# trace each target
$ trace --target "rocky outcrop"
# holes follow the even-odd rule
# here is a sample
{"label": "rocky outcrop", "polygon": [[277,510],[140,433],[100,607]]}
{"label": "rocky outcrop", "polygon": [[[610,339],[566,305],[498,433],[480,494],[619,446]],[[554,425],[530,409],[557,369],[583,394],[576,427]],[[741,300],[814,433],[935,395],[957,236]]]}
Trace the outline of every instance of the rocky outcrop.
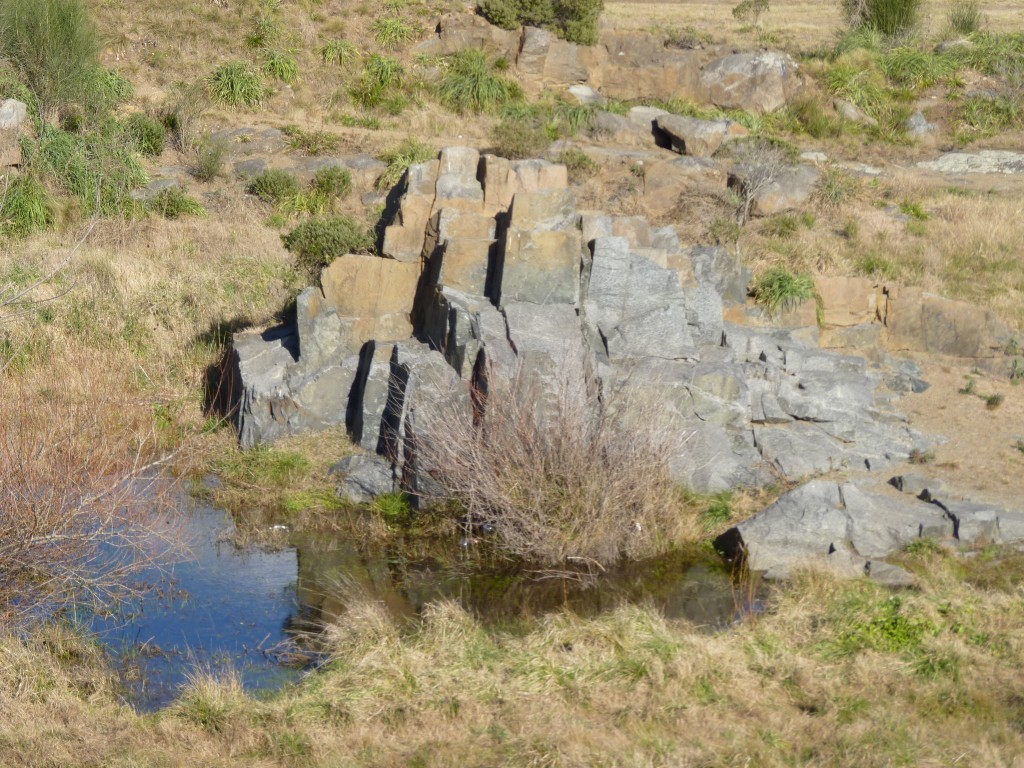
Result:
{"label": "rocky outcrop", "polygon": [[898,586],[911,583],[910,575],[881,561],[921,538],[957,545],[973,546],[1020,541],[1024,538],[1024,514],[998,506],[959,498],[946,493],[939,482],[913,475],[894,476],[889,483],[903,493],[864,490],[856,483],[814,480],[788,493],[766,509],[723,534],[715,544],[730,557],[742,557],[748,567],[770,578],[787,578],[796,567],[823,567],[843,575],[867,575]]}
{"label": "rocky outcrop", "polygon": [[667,46],[663,37],[645,33],[606,33],[595,46],[582,46],[559,39],[549,31],[530,26],[512,32],[493,27],[480,17],[459,12],[442,16],[434,34],[414,47],[414,53],[440,57],[470,48],[483,50],[514,65],[518,77],[529,85],[570,89],[576,86],[588,86],[588,100],[605,98],[625,100],[682,98],[726,108],[762,113],[780,108],[803,92],[805,82],[796,61],[782,52],[735,53],[725,48],[685,49]]}
{"label": "rocky outcrop", "polygon": [[[393,217],[383,236],[383,256],[342,255],[323,271],[319,285],[300,294],[294,327],[236,334],[234,345],[241,442],[245,447],[301,431],[345,423],[354,441],[380,459],[348,468],[357,476],[349,492],[356,498],[392,479],[410,491],[430,486],[431,472],[416,462],[414,445],[430,436],[416,433],[416,415],[443,402],[467,413],[479,378],[506,377],[524,371],[550,392],[566,369],[581,373],[611,389],[624,386],[655,399],[680,420],[688,436],[679,455],[671,457],[677,481],[699,491],[713,491],[764,483],[779,475],[795,478],[843,467],[876,468],[895,464],[926,445],[875,391],[885,388],[884,377],[863,359],[820,351],[799,330],[740,327],[725,321],[725,308],[744,301],[749,275],[723,248],[684,248],[672,227],[652,227],[645,219],[578,211],[563,167],[536,160],[511,162],[464,148],[448,148],[437,159],[408,169]],[[837,322],[855,322],[866,309],[850,297],[833,311]],[[841,294],[859,296],[865,285]]]}

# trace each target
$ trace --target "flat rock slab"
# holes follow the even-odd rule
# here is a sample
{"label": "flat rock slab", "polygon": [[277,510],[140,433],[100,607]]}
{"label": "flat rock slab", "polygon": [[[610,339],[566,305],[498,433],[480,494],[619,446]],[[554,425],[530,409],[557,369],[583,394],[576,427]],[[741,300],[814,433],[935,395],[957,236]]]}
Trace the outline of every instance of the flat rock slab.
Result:
{"label": "flat rock slab", "polygon": [[917,167],[946,174],[1013,174],[1024,173],[1024,153],[1004,150],[983,150],[976,153],[967,153],[955,152],[944,154],[935,160],[918,163]]}

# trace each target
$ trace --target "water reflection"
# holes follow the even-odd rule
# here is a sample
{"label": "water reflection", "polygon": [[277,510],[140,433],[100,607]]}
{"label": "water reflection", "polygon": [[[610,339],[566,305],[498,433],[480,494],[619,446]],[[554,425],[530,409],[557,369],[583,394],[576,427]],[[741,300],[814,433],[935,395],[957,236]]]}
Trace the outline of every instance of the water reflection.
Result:
{"label": "water reflection", "polygon": [[442,599],[456,600],[486,623],[501,625],[564,608],[588,617],[627,602],[651,604],[670,618],[683,618],[715,629],[731,623],[738,611],[732,581],[713,555],[677,552],[651,560],[629,564],[590,583],[522,570],[520,566],[487,554],[487,547],[462,550],[456,542],[431,547],[427,555],[409,553],[423,548],[368,549],[342,537],[310,532],[290,534],[285,546],[272,551],[235,546],[230,517],[225,512],[199,504],[183,521],[192,548],[189,559],[161,569],[143,572],[142,579],[156,586],[109,616],[95,618],[91,625],[120,660],[128,698],[139,709],[152,710],[173,702],[192,669],[236,669],[247,690],[273,689],[302,674],[297,667],[316,659],[315,651],[291,652],[296,640],[339,616],[353,595],[383,602],[397,620],[412,623],[427,604]]}

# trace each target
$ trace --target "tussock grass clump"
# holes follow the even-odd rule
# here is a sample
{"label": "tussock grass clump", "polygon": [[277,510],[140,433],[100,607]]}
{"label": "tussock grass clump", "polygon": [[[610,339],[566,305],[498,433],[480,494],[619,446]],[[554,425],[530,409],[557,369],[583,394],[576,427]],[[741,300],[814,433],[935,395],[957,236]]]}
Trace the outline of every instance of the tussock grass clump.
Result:
{"label": "tussock grass clump", "polygon": [[402,178],[408,168],[412,165],[432,160],[437,157],[437,149],[414,138],[409,138],[402,141],[396,148],[382,153],[378,158],[387,163],[388,167],[375,184],[379,190],[388,190],[395,186]]}
{"label": "tussock grass clump", "polygon": [[398,91],[402,88],[405,78],[405,70],[396,58],[374,54],[367,61],[360,76],[359,80],[350,92],[353,99],[363,108],[370,109],[381,106]]}
{"label": "tussock grass clump", "polygon": [[320,52],[321,60],[326,64],[333,64],[344,67],[354,62],[360,58],[361,54],[357,46],[350,41],[342,39],[332,40],[321,47]]}
{"label": "tussock grass clump", "polygon": [[399,17],[391,16],[376,18],[371,27],[375,40],[384,50],[391,51],[417,38],[421,31],[419,27]]}
{"label": "tussock grass clump", "polygon": [[546,384],[520,369],[507,384],[489,380],[478,424],[456,406],[422,414],[417,466],[424,467],[476,519],[494,524],[500,547],[515,556],[551,566],[573,563],[613,564],[620,559],[649,556],[695,533],[670,472],[669,462],[678,455],[686,436],[657,404],[624,387],[620,392],[606,392],[600,404],[594,384],[569,361]]}
{"label": "tussock grass clump", "polygon": [[482,51],[468,49],[455,54],[449,61],[447,70],[442,78],[438,88],[438,93],[441,103],[446,107],[459,113],[472,112],[492,112],[510,101],[522,99],[522,90],[517,82],[508,79],[499,74],[496,67]]}
{"label": "tussock grass clump", "polygon": [[297,60],[293,52],[267,48],[263,52],[263,69],[264,73],[286,84],[293,85],[299,81],[299,72]]}
{"label": "tussock grass clump", "polygon": [[947,21],[951,30],[960,35],[968,35],[976,32],[982,27],[983,15],[979,6],[978,0],[951,0],[947,10]]}
{"label": "tussock grass clump", "polygon": [[760,305],[771,315],[777,315],[796,306],[802,302],[814,297],[814,286],[812,277],[807,274],[795,274],[783,267],[775,267],[764,272],[755,280],[750,293]]}
{"label": "tussock grass clump", "polygon": [[133,113],[125,122],[125,134],[127,139],[136,149],[141,154],[151,157],[159,156],[164,151],[166,139],[166,129],[163,123],[142,113]]}
{"label": "tussock grass clump", "polygon": [[373,234],[349,216],[342,215],[317,217],[304,222],[282,237],[285,248],[294,254],[298,265],[315,279],[321,270],[337,257],[346,254],[373,252],[375,245]]}
{"label": "tussock grass clump", "polygon": [[0,235],[7,237],[24,237],[49,227],[54,222],[54,202],[49,192],[41,182],[32,175],[28,175],[15,178],[4,177],[0,191]]}
{"label": "tussock grass clump", "polygon": [[219,103],[232,107],[243,106],[251,108],[259,107],[268,94],[259,74],[249,63],[239,60],[227,62],[217,67],[210,76],[208,81],[212,98]]}
{"label": "tussock grass clump", "polygon": [[339,147],[341,139],[338,135],[319,130],[307,131],[297,126],[287,126],[282,131],[288,138],[289,150],[305,152],[310,155],[320,155],[335,151]]}
{"label": "tussock grass clump", "polygon": [[175,219],[190,216],[206,216],[206,209],[196,200],[177,187],[169,187],[156,195],[146,204],[149,210],[167,219]]}
{"label": "tussock grass clump", "polygon": [[843,10],[851,27],[870,27],[887,36],[894,36],[906,34],[915,30],[920,22],[920,12],[921,0],[843,0]]}
{"label": "tussock grass clump", "polygon": [[108,120],[100,125],[75,133],[47,127],[38,139],[23,142],[23,150],[27,160],[35,172],[48,179],[75,199],[85,215],[116,216],[133,214],[135,207],[129,192],[147,183],[148,178],[129,142],[125,141],[121,125],[113,120]]}

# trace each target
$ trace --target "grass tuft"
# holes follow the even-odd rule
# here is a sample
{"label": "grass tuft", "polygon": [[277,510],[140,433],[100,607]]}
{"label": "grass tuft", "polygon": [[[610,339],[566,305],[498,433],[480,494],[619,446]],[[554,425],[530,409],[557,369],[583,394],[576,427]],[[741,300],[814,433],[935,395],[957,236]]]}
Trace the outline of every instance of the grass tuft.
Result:
{"label": "grass tuft", "polygon": [[800,303],[814,297],[813,278],[807,274],[795,274],[783,267],[774,267],[761,274],[754,282],[751,293],[755,299],[770,315],[775,316],[796,306]]}
{"label": "grass tuft", "polygon": [[390,190],[400,181],[408,168],[412,165],[433,160],[438,156],[436,149],[414,138],[409,138],[402,141],[396,148],[386,151],[379,156],[382,161],[387,163],[388,167],[377,181],[376,185],[379,190]]}
{"label": "grass tuft", "polygon": [[459,52],[450,58],[446,72],[439,83],[438,93],[441,103],[450,110],[460,113],[473,112],[492,112],[509,102],[522,99],[522,90],[514,80],[510,80],[498,73],[483,51],[470,49]]}
{"label": "grass tuft", "polygon": [[267,92],[258,73],[247,62],[237,60],[227,62],[216,68],[210,76],[208,81],[212,98],[219,103],[229,106],[243,106],[251,108],[259,107],[266,97]]}

